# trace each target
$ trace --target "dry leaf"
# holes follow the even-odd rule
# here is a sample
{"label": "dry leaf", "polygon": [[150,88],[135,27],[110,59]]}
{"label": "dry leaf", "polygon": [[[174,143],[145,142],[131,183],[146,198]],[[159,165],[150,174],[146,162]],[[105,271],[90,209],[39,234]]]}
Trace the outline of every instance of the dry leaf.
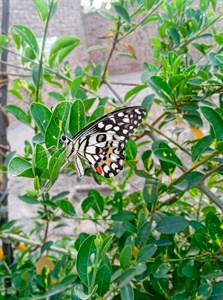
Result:
{"label": "dry leaf", "polygon": [[124,46],[128,51],[134,58],[137,58],[136,55],[134,48],[129,44],[125,42],[123,45],[124,45]]}
{"label": "dry leaf", "polygon": [[99,39],[104,39],[113,38],[114,37],[114,33],[109,33],[103,36],[97,38]]}
{"label": "dry leaf", "polygon": [[192,135],[198,139],[200,139],[204,137],[204,135],[201,129],[199,128],[195,128],[191,126],[190,127]]}
{"label": "dry leaf", "polygon": [[37,262],[36,263],[36,274],[40,275],[41,274],[44,267],[46,267],[50,270],[53,270],[54,268],[54,264],[53,262],[49,257],[45,256],[41,256]]}

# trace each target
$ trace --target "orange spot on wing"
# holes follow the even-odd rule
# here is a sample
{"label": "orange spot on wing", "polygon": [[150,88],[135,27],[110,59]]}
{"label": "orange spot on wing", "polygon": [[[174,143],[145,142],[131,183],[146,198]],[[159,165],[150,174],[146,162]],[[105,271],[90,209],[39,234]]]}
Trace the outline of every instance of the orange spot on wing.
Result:
{"label": "orange spot on wing", "polygon": [[102,175],[103,171],[101,167],[99,166],[98,165],[95,169],[98,174],[101,175]]}

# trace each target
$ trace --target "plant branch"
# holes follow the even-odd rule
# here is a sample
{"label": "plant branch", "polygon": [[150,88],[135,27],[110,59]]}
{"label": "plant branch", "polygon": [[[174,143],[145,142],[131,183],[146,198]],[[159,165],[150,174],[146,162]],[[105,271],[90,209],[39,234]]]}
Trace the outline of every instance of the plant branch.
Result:
{"label": "plant branch", "polygon": [[160,135],[164,137],[169,141],[175,145],[184,152],[190,156],[190,153],[183,147],[172,139],[162,132],[151,125],[147,123],[145,124],[152,130],[153,130]]}
{"label": "plant branch", "polygon": [[199,189],[211,200],[223,211],[223,202],[209,189],[202,183],[200,184],[198,184],[197,187]]}
{"label": "plant branch", "polygon": [[50,7],[49,6],[49,11],[45,25],[44,29],[44,33],[43,37],[41,50],[40,57],[38,72],[37,84],[36,97],[36,102],[39,102],[38,97],[39,99],[40,84],[41,76],[43,69],[43,62],[44,52],[46,40],[48,28],[50,18],[52,9],[55,1],[51,0]]}
{"label": "plant branch", "polygon": [[[35,246],[39,248],[43,246],[43,244],[29,239],[24,238],[18,235],[10,233],[6,233],[2,232],[0,234],[0,238],[5,239],[9,239],[9,240],[21,242],[25,244],[32,245],[30,246]],[[50,246],[49,249],[50,250],[54,252],[60,253],[63,254],[67,254],[71,251],[69,250],[68,250],[60,248],[54,246]]]}
{"label": "plant branch", "polygon": [[116,97],[119,101],[121,103],[123,103],[123,99],[121,97],[111,85],[105,78],[103,81],[103,82],[112,92]]}
{"label": "plant branch", "polygon": [[121,26],[121,24],[120,17],[117,23],[115,36],[114,37],[112,46],[108,56],[107,60],[105,64],[105,66],[102,77],[102,81],[104,81],[106,76],[106,71],[107,73],[108,66],[112,57],[113,53],[118,42],[119,31]]}

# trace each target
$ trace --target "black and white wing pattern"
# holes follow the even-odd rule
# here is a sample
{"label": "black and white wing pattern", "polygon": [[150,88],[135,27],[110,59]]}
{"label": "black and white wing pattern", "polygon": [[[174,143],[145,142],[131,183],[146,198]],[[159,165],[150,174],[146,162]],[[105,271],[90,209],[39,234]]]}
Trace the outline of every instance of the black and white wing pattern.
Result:
{"label": "black and white wing pattern", "polygon": [[[147,112],[140,106],[131,107],[125,108],[112,112],[90,124],[75,135],[72,139],[73,146],[71,148],[72,153],[67,153],[69,158],[74,152],[75,154],[74,160],[80,177],[83,175],[83,168],[81,165],[80,157],[84,158],[92,167],[97,174],[109,178],[115,176],[123,169],[123,165],[125,146],[130,137],[134,131],[141,123]],[[62,135],[61,139],[64,143],[65,138]]]}

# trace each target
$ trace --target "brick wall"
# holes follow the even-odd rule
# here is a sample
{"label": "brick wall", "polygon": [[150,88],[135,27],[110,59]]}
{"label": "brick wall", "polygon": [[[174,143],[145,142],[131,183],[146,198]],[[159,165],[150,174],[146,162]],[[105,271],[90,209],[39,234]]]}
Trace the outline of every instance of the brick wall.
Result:
{"label": "brick wall", "polygon": [[[50,37],[57,37],[68,34],[75,35],[81,39],[81,45],[77,47],[69,57],[69,60],[73,67],[77,65],[84,65],[89,59],[97,63],[105,62],[109,51],[97,51],[88,53],[87,48],[93,45],[106,43],[110,45],[112,40],[103,40],[97,38],[107,34],[112,23],[97,13],[84,14],[80,6],[80,1],[72,0],[59,0],[57,12],[50,24],[48,35]],[[117,48],[111,61],[109,68],[110,73],[118,73],[131,72],[143,70],[143,62],[146,61],[152,62],[152,52],[150,38],[156,34],[157,28],[156,23],[150,23],[133,34],[124,41],[130,44],[136,52],[137,60],[117,55],[120,52],[126,52],[122,42]],[[23,24],[29,26],[34,32],[38,38],[41,38],[43,34],[42,24],[36,11],[32,0],[10,0],[10,24]],[[217,1],[219,7],[218,12],[221,10],[223,14],[223,6],[220,6],[221,1]],[[222,26],[222,21],[220,20],[216,26],[220,29]],[[15,61],[15,58],[10,55],[10,61]],[[2,1],[0,1],[0,11],[1,9]]]}

